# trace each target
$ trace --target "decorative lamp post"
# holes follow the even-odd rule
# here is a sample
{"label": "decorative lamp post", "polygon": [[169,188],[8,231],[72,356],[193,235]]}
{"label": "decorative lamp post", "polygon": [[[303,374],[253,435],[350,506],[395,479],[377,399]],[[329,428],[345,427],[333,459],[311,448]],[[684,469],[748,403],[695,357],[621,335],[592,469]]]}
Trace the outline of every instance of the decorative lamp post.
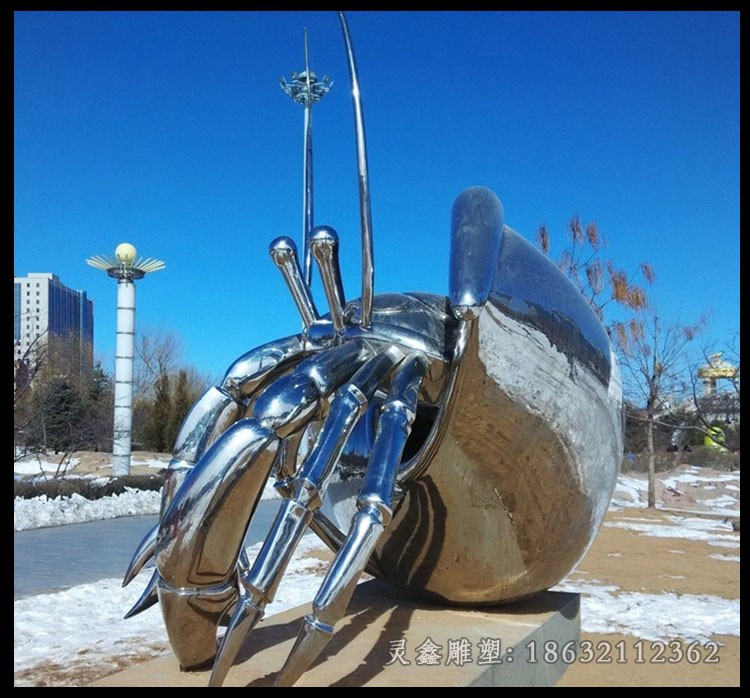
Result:
{"label": "decorative lamp post", "polygon": [[118,280],[117,303],[117,326],[116,347],[113,440],[113,467],[112,472],[114,476],[125,476],[130,474],[133,379],[135,324],[135,288],[134,281],[142,278],[148,273],[160,270],[166,266],[163,261],[137,256],[136,248],[130,243],[124,242],[117,246],[114,257],[108,256],[95,256],[85,260],[90,266],[106,271],[108,275]]}
{"label": "decorative lamp post", "polygon": [[312,172],[312,106],[323,98],[331,88],[333,83],[327,74],[319,81],[315,73],[309,69],[307,34],[305,29],[304,35],[305,69],[302,73],[292,73],[289,84],[282,76],[280,80],[282,89],[297,103],[304,107],[304,132],[303,175],[304,186],[303,191],[303,220],[304,278],[308,285],[311,283],[311,256],[309,246],[309,240],[313,225]]}

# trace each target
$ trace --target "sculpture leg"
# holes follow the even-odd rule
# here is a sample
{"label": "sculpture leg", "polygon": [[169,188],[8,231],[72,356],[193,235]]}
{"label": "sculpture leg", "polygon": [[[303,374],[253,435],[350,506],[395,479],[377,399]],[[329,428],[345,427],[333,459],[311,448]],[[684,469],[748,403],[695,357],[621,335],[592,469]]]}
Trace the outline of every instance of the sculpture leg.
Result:
{"label": "sculpture leg", "polygon": [[381,535],[391,520],[393,511],[393,494],[397,473],[416,412],[417,396],[428,362],[423,354],[412,354],[400,365],[394,377],[391,389],[382,407],[375,439],[357,504],[358,511],[354,516],[348,537],[338,552],[313,602],[313,613],[305,618],[294,646],[276,682],[277,686],[291,686],[309,668],[332,637],[336,624],[344,616],[354,590]]}
{"label": "sculpture leg", "polygon": [[299,364],[294,371],[276,380],[255,401],[252,416],[235,423],[210,447],[188,475],[161,518],[155,549],[158,595],[171,643],[180,664],[187,669],[197,668],[212,660],[216,652],[216,628],[223,616],[236,602],[238,591],[237,580],[245,535],[281,444],[287,438],[301,430],[312,420],[322,419],[328,410],[328,398],[372,353],[372,349],[362,342],[352,342],[321,353]]}
{"label": "sculpture leg", "polygon": [[272,600],[293,553],[309,525],[316,510],[321,506],[327,484],[348,438],[376,390],[403,356],[400,350],[391,347],[375,356],[362,366],[347,384],[337,391],[322,429],[313,448],[290,485],[293,496],[282,503],[278,515],[252,568],[240,581],[246,592],[240,596],[219,648],[209,685],[215,687],[221,685],[246,639],[261,617],[268,602]]}
{"label": "sculpture leg", "polygon": [[[195,404],[186,417],[177,436],[162,491],[161,516],[165,513],[188,474],[210,446],[234,423],[240,418],[248,401],[293,361],[303,358],[309,352],[302,335],[294,335],[258,347],[245,354],[233,363],[226,373],[221,385],[209,388]],[[153,556],[159,527],[157,523],[143,538],[133,555],[121,585],[126,587]],[[149,608],[158,601],[156,593],[157,576],[155,572],[144,591],[124,618],[129,618]]]}

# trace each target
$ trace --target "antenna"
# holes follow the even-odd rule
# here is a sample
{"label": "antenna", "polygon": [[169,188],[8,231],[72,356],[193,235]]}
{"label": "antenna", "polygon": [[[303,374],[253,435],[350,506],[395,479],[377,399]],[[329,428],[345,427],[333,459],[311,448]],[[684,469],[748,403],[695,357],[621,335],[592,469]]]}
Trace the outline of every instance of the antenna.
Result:
{"label": "antenna", "polygon": [[358,74],[352,43],[345,15],[343,11],[338,12],[345,40],[351,83],[354,111],[357,153],[360,211],[362,260],[361,327],[368,328],[371,323],[373,298],[374,278],[373,248],[369,182],[364,122]]}

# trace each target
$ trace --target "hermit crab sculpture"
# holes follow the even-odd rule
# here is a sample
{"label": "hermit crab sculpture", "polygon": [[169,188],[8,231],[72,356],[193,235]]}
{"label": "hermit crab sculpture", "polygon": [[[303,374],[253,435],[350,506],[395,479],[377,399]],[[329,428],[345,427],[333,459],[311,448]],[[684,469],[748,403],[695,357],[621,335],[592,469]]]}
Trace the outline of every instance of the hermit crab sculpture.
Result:
{"label": "hermit crab sculpture", "polygon": [[[468,187],[454,202],[449,226],[451,241],[448,295],[442,296],[413,292],[374,295],[367,164],[357,71],[346,18],[340,13],[354,98],[363,250],[362,298],[346,301],[338,265],[338,237],[332,227],[314,227],[304,245],[319,269],[330,313],[320,316],[291,238],[276,238],[269,253],[283,275],[303,320],[301,333],[254,348],[231,365],[220,385],[210,388],[191,409],[179,433],[165,483],[159,523],[142,541],[124,578],[127,585],[153,557],[156,571],[128,617],[158,603],[177,659],[184,670],[212,667],[210,686],[219,686],[275,593],[299,540],[310,529],[336,554],[276,683],[290,686],[308,669],[331,638],[364,571],[420,596],[443,603],[473,606],[502,604],[533,595],[559,583],[582,558],[599,529],[614,488],[622,451],[621,384],[608,336],[588,302],[548,258],[504,223],[502,204],[486,187]],[[276,519],[255,560],[248,559],[243,540],[269,477],[283,496]]]}

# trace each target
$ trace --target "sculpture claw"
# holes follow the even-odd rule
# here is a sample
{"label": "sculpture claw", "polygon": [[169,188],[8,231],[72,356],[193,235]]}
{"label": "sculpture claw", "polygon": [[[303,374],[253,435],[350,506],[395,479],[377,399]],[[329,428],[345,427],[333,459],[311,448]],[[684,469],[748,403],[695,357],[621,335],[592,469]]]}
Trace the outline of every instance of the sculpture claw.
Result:
{"label": "sculpture claw", "polygon": [[142,540],[136,550],[126,571],[122,584],[123,587],[127,586],[139,573],[145,564],[153,557],[159,528],[157,523]]}
{"label": "sculpture claw", "polygon": [[136,615],[146,610],[158,602],[158,593],[157,588],[159,577],[157,572],[154,572],[142,594],[130,610],[125,614],[124,618],[127,619]]}
{"label": "sculpture claw", "polygon": [[213,666],[209,682],[209,687],[221,687],[245,640],[263,615],[263,609],[253,604],[251,600],[246,598],[241,598],[238,602],[218,650]]}
{"label": "sculpture claw", "polygon": [[397,347],[389,347],[368,360],[336,394],[316,443],[289,486],[293,494],[292,498],[283,501],[271,530],[249,572],[239,577],[247,595],[238,602],[220,648],[211,685],[216,686],[221,684],[245,641],[262,615],[266,605],[272,600],[290,560],[302,537],[307,530],[315,512],[321,506],[328,481],[350,435],[378,387],[404,356]]}

